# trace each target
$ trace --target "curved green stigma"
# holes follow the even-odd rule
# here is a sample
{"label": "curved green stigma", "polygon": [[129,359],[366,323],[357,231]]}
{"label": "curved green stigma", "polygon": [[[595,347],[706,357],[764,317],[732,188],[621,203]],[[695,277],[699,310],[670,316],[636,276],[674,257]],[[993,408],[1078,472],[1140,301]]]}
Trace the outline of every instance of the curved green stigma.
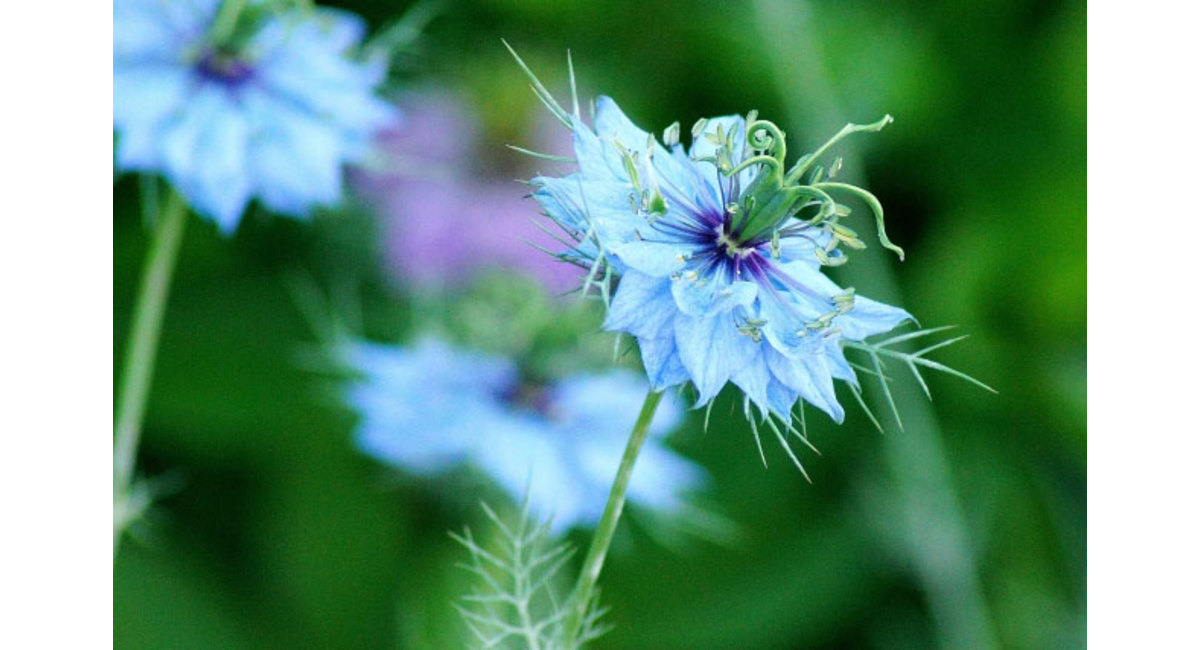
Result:
{"label": "curved green stigma", "polygon": [[[736,165],[720,163],[730,160],[731,152],[723,145],[712,159],[724,176],[733,176],[751,167],[760,166],[764,168],[742,192],[740,214],[733,214],[733,236],[739,244],[761,239],[767,231],[774,231],[802,210],[815,208],[815,215],[807,221],[812,225],[822,225],[833,235],[832,246],[842,243],[857,250],[866,246],[853,231],[839,224],[838,220],[849,215],[851,209],[838,203],[831,195],[831,191],[847,192],[864,201],[874,213],[880,244],[894,252],[903,260],[905,252],[889,240],[885,232],[882,206],[876,197],[867,190],[851,184],[833,181],[842,166],[842,159],[837,157],[828,170],[814,164],[843,138],[858,132],[878,132],[894,120],[890,115],[867,125],[848,124],[815,151],[801,157],[791,169],[784,173],[786,154],[786,134],[770,121],[758,119],[752,111],[747,120],[746,135],[747,148],[756,153]],[[836,264],[839,258],[828,256],[833,250],[828,250],[818,256],[824,264]],[[714,143],[724,145],[722,134],[718,132]],[[801,178],[810,171],[808,182],[801,182]],[[698,121],[696,130],[703,132],[703,123]]]}

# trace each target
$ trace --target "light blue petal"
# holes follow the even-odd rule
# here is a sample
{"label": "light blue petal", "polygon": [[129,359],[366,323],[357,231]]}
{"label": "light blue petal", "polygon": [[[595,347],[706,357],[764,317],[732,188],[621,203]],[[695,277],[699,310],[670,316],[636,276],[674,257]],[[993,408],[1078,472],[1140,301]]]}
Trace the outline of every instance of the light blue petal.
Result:
{"label": "light blue petal", "polygon": [[577,462],[563,453],[565,447],[555,439],[555,431],[531,418],[523,425],[485,433],[494,442],[475,456],[474,462],[505,489],[516,503],[528,498],[530,509],[540,518],[553,517],[551,529],[557,534],[580,522],[588,505],[586,477],[581,477]]}
{"label": "light blue petal", "polygon": [[801,355],[794,357],[787,357],[770,347],[766,352],[769,370],[785,386],[796,391],[806,400],[827,413],[836,422],[841,423],[844,418],[844,410],[837,401],[831,374],[824,361],[824,355]]}
{"label": "light blue petal", "polygon": [[[667,175],[668,179],[673,182],[680,188],[688,192],[690,198],[695,202],[699,212],[714,214],[722,214],[725,208],[721,191],[712,179],[716,176],[707,172],[715,172],[715,167],[707,163],[698,163],[690,159],[682,146],[677,144],[671,150],[670,157],[674,167],[680,172]],[[660,162],[656,157],[656,163]]]}
{"label": "light blue petal", "polygon": [[649,231],[646,220],[635,212],[631,203],[632,187],[627,184],[611,181],[593,181],[576,174],[564,178],[542,177],[535,178],[532,182],[535,188],[534,195],[554,220],[583,236],[593,230],[606,246],[613,242],[621,242],[636,238],[639,229]]}
{"label": "light blue petal", "polygon": [[648,134],[632,126],[610,99],[603,97],[597,100],[597,115],[595,129],[588,127],[580,121],[572,118],[576,133],[574,143],[581,170],[590,180],[632,183],[626,164],[627,152],[635,154],[639,168],[645,164]]}
{"label": "light blue petal", "polygon": [[834,309],[833,296],[842,293],[843,289],[820,271],[820,267],[811,265],[801,261],[777,263],[776,267],[796,283],[803,286],[804,290],[784,285],[781,290],[787,292],[795,303],[806,313],[824,314]]}
{"label": "light blue petal", "polygon": [[779,271],[787,274],[795,284],[802,285],[807,290],[801,290],[778,281],[772,283],[773,291],[762,290],[757,305],[760,318],[767,322],[761,327],[767,339],[774,347],[788,354],[811,349],[813,333],[806,328],[807,324],[836,309],[832,297],[843,290],[813,267],[801,262],[775,264]]}
{"label": "light blue petal", "polygon": [[887,305],[861,296],[855,296],[854,305],[850,312],[835,319],[834,324],[842,330],[842,337],[851,340],[860,341],[869,336],[889,331],[905,321],[914,320],[912,316],[905,310]]}
{"label": "light blue petal", "polygon": [[378,81],[374,68],[355,63],[333,52],[314,47],[317,43],[303,41],[300,34],[288,34],[287,46],[278,48],[262,59],[256,67],[257,82],[277,97],[286,97],[290,103],[311,113],[313,117],[324,120],[345,130],[347,134],[365,137],[395,120],[396,110],[373,97],[373,87]]}
{"label": "light blue petal", "polygon": [[[746,137],[744,117],[738,115],[709,118],[702,134],[694,139],[690,151],[690,157],[694,160],[714,156],[718,145],[710,141],[705,135],[711,134],[715,136],[720,129],[723,134],[735,133],[734,147],[731,153],[731,163],[736,166],[744,159]],[[710,187],[717,188],[723,186],[728,188],[731,180],[718,172],[716,166],[707,162],[695,164],[697,169]],[[757,168],[748,168],[737,175],[738,184],[743,189],[749,185],[757,173]],[[727,203],[734,199],[730,192],[726,191],[721,194]]]}
{"label": "light blue petal", "polygon": [[572,117],[573,131],[573,145],[580,172],[587,180],[599,182],[610,182],[629,183],[630,181],[618,154],[610,155],[612,146],[601,141],[594,131],[581,120]]}
{"label": "light blue petal", "polygon": [[164,132],[162,145],[169,178],[198,212],[214,220],[226,235],[235,229],[250,197],[250,185],[246,171],[246,151],[251,128],[243,114],[227,93],[218,88],[207,88],[197,93],[182,116]]}
{"label": "light blue petal", "polygon": [[[610,253],[618,258],[628,267],[645,274],[658,278],[664,278],[683,269],[694,252],[700,247],[696,244],[667,241],[651,241],[636,239],[624,242],[612,241],[605,242],[602,236],[602,241]],[[644,230],[650,230],[648,225]]]}
{"label": "light blue petal", "polygon": [[327,7],[317,7],[310,11],[314,19],[310,22],[314,35],[314,40],[318,40],[324,48],[331,52],[343,54],[360,43],[366,35],[366,23],[363,18],[351,12]]}
{"label": "light blue petal", "polygon": [[154,128],[160,121],[177,115],[183,108],[191,80],[190,72],[181,67],[166,65],[144,65],[133,67],[127,66],[113,70],[113,122],[117,129],[140,126]]}
{"label": "light blue petal", "polygon": [[857,376],[853,369],[849,364],[844,355],[843,349],[838,345],[824,345],[824,352],[828,367],[833,377],[847,382],[857,386],[859,385]]}
{"label": "light blue petal", "polygon": [[673,338],[673,318],[678,311],[671,294],[671,283],[668,279],[653,277],[630,269],[622,277],[609,306],[603,328],[608,331],[625,332],[641,338]]}
{"label": "light blue petal", "polygon": [[189,44],[201,38],[215,16],[218,0],[191,0],[187,2],[165,2],[161,0],[119,0],[113,3],[113,27],[114,61],[155,61],[162,62],[179,60]]}
{"label": "light blue petal", "polygon": [[821,263],[815,252],[817,247],[824,247],[832,237],[829,232],[798,219],[790,219],[785,227],[799,230],[796,234],[780,239],[780,257],[783,264],[802,262],[810,269],[819,273]]}
{"label": "light blue petal", "polygon": [[[490,415],[471,408],[469,403],[459,403],[444,393],[426,394],[422,404],[397,402],[396,395],[376,387],[367,388],[359,387],[347,396],[347,404],[360,413],[364,414],[356,430],[356,443],[363,452],[377,459],[418,474],[427,475],[439,473],[467,459],[478,443],[476,435],[480,427],[493,419]],[[436,421],[430,417],[447,412],[459,413],[454,422]]]}
{"label": "light blue petal", "polygon": [[[745,143],[745,122],[743,117],[739,115],[726,116],[711,118],[706,121],[704,130],[700,136],[694,138],[689,153],[691,159],[696,159],[714,156],[718,145],[709,140],[706,135],[716,135],[719,129],[726,135],[732,132],[736,134],[735,144]],[[732,152],[736,155],[740,155],[740,147],[737,147],[738,151]]]}
{"label": "light blue petal", "polygon": [[609,142],[615,141],[627,148],[637,151],[645,152],[647,143],[651,137],[649,133],[641,129],[632,123],[611,97],[601,95],[596,99],[595,132],[602,141]]}
{"label": "light blue petal", "polygon": [[686,272],[671,278],[671,289],[674,300],[680,311],[690,316],[703,317],[719,313],[726,313],[740,306],[748,306],[754,302],[758,292],[758,287],[756,283],[741,280],[730,282],[711,274],[691,277]]}
{"label": "light blue petal", "polygon": [[358,342],[344,346],[339,357],[361,375],[346,389],[345,400],[360,416],[355,440],[363,451],[382,461],[425,475],[441,472],[475,454],[486,441],[485,435],[520,425],[504,408],[497,396],[513,387],[517,379],[517,369],[508,359],[450,347],[433,339],[425,339],[411,347],[405,348]]}
{"label": "light blue petal", "polygon": [[[765,322],[761,327],[763,334],[770,345],[780,350],[793,350],[806,347],[810,343],[806,339],[807,334],[805,330],[806,323],[818,315],[814,310],[808,310],[803,313],[790,297],[779,292],[773,293],[763,291],[756,304],[758,308],[758,318]],[[784,304],[785,299],[789,304]]]}
{"label": "light blue petal", "polygon": [[[620,444],[622,449],[635,422],[639,411],[650,388],[645,379],[638,374],[625,370],[613,370],[605,373],[575,375],[562,380],[549,391],[550,399],[557,417],[554,421],[557,427],[569,430],[573,440],[609,438]],[[650,426],[651,433],[663,434],[677,427],[682,416],[682,409],[674,395],[664,395]]]}
{"label": "light blue petal", "polygon": [[755,405],[759,407],[760,411],[765,415],[770,406],[768,387],[771,377],[764,355],[762,346],[758,344],[755,356],[746,366],[732,376],[731,379]]}
{"label": "light blue petal", "polygon": [[[638,464],[629,484],[629,499],[632,504],[669,513],[686,504],[685,494],[703,488],[709,481],[708,474],[701,467],[654,441],[647,441],[638,460]],[[613,465],[610,475],[614,475],[617,465]]]}
{"label": "light blue petal", "polygon": [[342,142],[338,133],[319,120],[260,94],[246,97],[246,105],[256,124],[256,138],[250,153],[250,168],[259,195],[267,207],[279,213],[306,217],[313,207],[335,203],[341,198],[342,182]]}
{"label": "light blue petal", "polygon": [[792,419],[792,410],[800,396],[799,392],[789,388],[773,376],[772,376],[767,389],[768,400],[771,410],[786,421],[790,423]]}
{"label": "light blue petal", "polygon": [[638,338],[639,350],[647,377],[655,390],[663,390],[683,383],[689,380],[689,374],[683,365],[673,331],[670,336],[658,338]]}
{"label": "light blue petal", "polygon": [[705,404],[714,397],[731,377],[754,359],[757,345],[748,337],[739,333],[733,315],[726,313],[704,318],[690,317],[682,315],[675,318],[676,343],[678,347],[680,359],[687,370],[699,393],[698,406]]}
{"label": "light blue petal", "polygon": [[162,130],[173,120],[178,118],[186,106],[187,93],[190,84],[189,73],[180,68],[162,65],[114,69],[113,85],[114,93],[114,126],[119,136],[116,155],[117,167],[126,170],[157,171],[163,167]]}

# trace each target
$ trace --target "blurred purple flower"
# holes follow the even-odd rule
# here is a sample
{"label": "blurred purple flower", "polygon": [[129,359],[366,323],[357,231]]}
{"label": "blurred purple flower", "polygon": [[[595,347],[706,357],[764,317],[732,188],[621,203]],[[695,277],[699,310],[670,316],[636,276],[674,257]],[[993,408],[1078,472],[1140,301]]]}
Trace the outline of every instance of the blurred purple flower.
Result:
{"label": "blurred purple flower", "polygon": [[[582,271],[564,264],[534,246],[557,251],[562,245],[541,230],[528,213],[527,187],[511,180],[520,174],[509,173],[503,178],[490,177],[473,167],[481,132],[471,108],[443,90],[415,95],[402,102],[406,117],[404,128],[382,135],[380,142],[388,169],[363,176],[360,185],[376,206],[383,222],[386,260],[391,271],[404,282],[428,289],[456,285],[489,268],[503,268],[529,274],[555,293],[577,288]],[[547,150],[569,148],[568,138],[559,143],[548,143]]]}

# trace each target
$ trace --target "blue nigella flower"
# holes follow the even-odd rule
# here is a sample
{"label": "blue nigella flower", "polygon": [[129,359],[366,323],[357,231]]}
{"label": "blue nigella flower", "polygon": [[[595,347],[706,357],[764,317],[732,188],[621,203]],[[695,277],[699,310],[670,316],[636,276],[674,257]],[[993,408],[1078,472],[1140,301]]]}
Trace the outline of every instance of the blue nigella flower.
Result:
{"label": "blue nigella flower", "polygon": [[[544,101],[573,132],[578,172],[563,178],[543,176],[533,179],[534,195],[547,214],[579,243],[561,257],[595,270],[601,261],[620,279],[609,303],[605,329],[635,336],[650,383],[657,390],[691,381],[699,393],[698,405],[708,404],[729,381],[745,392],[747,413],[751,404],[788,421],[798,399],[812,403],[840,422],[845,414],[834,393],[834,378],[857,384],[855,373],[843,355],[842,343],[888,331],[912,317],[906,311],[844,291],[821,272],[821,267],[846,261],[838,246],[863,247],[856,235],[838,221],[850,213],[830,196],[835,192],[851,192],[877,207],[874,197],[854,186],[826,180],[813,163],[837,138],[784,172],[785,139],[777,127],[755,117],[727,116],[697,122],[690,150],[680,145],[678,123],[666,130],[663,143],[631,122],[609,97],[598,98],[592,127],[557,105],[538,87]],[[848,126],[838,137],[860,130],[879,130],[890,118],[871,126]],[[879,229],[883,245],[898,251]]]}
{"label": "blue nigella flower", "polygon": [[314,206],[338,202],[342,192],[342,164],[359,159],[368,149],[373,133],[397,117],[394,109],[373,94],[385,73],[384,61],[356,62],[345,55],[363,39],[364,23],[355,15],[330,9],[278,10],[250,0],[227,29],[215,31],[221,4],[216,0],[117,0],[114,6],[114,127],[119,135],[115,162],[121,169],[162,173],[200,214],[214,220],[225,234],[234,231],[248,202],[255,197],[274,212],[305,217]]}
{"label": "blue nigella flower", "polygon": [[[625,370],[576,375],[543,386],[523,382],[516,364],[506,358],[454,347],[429,337],[408,348],[359,342],[348,345],[343,357],[359,376],[346,390],[345,401],[360,415],[356,442],[366,454],[419,475],[432,476],[466,463],[484,472],[517,501],[527,497],[532,511],[552,518],[556,533],[576,525],[591,526],[600,518],[630,430],[647,390],[646,381]],[[701,468],[670,450],[661,438],[679,424],[683,412],[679,402],[668,396],[660,403],[628,492],[631,505],[669,516],[685,506],[685,494],[702,486],[708,477]]]}

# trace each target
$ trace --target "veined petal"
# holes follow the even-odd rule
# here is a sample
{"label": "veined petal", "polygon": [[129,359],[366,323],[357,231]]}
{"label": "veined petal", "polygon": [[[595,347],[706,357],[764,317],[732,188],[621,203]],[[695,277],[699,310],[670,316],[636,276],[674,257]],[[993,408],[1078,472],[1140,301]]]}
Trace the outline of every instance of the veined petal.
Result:
{"label": "veined petal", "polygon": [[613,146],[606,145],[588,125],[581,120],[572,116],[573,145],[580,172],[587,180],[617,182],[626,183],[630,181],[618,156],[613,156],[611,161],[608,150]]}
{"label": "veined petal", "polygon": [[[720,145],[705,137],[707,135],[717,136],[718,131],[727,136],[731,133],[735,134],[734,145],[745,145],[745,119],[739,115],[731,115],[707,119],[703,133],[693,139],[689,154],[692,159],[698,159],[714,156],[717,149]],[[735,146],[736,150],[731,153],[740,157],[735,162],[739,162],[743,147]]]}
{"label": "veined petal", "polygon": [[754,356],[746,366],[732,376],[731,379],[760,410],[762,414],[766,413],[770,406],[768,391],[768,385],[771,379],[763,351],[763,346],[756,344]]}
{"label": "veined petal", "polygon": [[837,318],[834,322],[836,326],[841,328],[843,337],[850,340],[860,341],[869,336],[889,331],[905,321],[914,320],[912,316],[905,310],[859,296],[855,296],[854,305],[848,313]]}
{"label": "veined petal", "polygon": [[859,385],[858,379],[856,374],[844,356],[844,352],[840,345],[827,344],[823,347],[828,367],[833,377],[847,382],[855,386]]}
{"label": "veined petal", "polygon": [[748,337],[739,333],[732,314],[722,313],[704,318],[681,315],[675,319],[675,333],[680,359],[700,394],[697,405],[703,405],[714,397],[731,377],[754,359],[757,345]]}
{"label": "veined petal", "polygon": [[673,320],[677,311],[671,296],[670,280],[650,276],[630,269],[622,277],[609,306],[603,328],[609,331],[625,332],[640,338],[656,338],[673,337]]}
{"label": "veined petal", "polygon": [[698,275],[690,278],[688,271],[671,278],[671,290],[676,305],[683,314],[695,317],[704,317],[718,313],[726,313],[740,306],[747,306],[754,302],[758,294],[758,285],[752,282],[738,280],[730,282],[716,274]]}
{"label": "veined petal", "polygon": [[681,359],[673,331],[669,336],[657,338],[638,338],[639,350],[647,377],[652,387],[656,390],[661,390],[684,383],[690,379],[688,372]]}
{"label": "veined petal", "polygon": [[645,152],[647,143],[652,136],[632,123],[611,97],[601,95],[596,99],[595,132],[601,140],[618,142],[622,145],[635,151]]}
{"label": "veined petal", "polygon": [[784,418],[786,422],[791,422],[792,412],[796,402],[800,397],[799,392],[789,388],[772,375],[767,387],[768,402],[772,411],[777,415]]}
{"label": "veined petal", "polygon": [[[713,157],[721,144],[714,143],[707,136],[717,137],[718,132],[727,137],[733,133],[733,147],[730,153],[730,163],[735,166],[744,159],[746,137],[745,120],[739,114],[708,119],[702,134],[693,140],[689,154],[693,161]],[[723,201],[727,203],[737,199],[722,188],[729,188],[729,179],[719,172],[715,164],[706,162],[694,163],[709,187],[717,188]],[[737,181],[741,188],[748,186],[757,173],[756,169],[748,168],[737,174]]]}
{"label": "veined petal", "polygon": [[808,338],[806,324],[821,313],[820,309],[815,309],[808,303],[799,304],[785,289],[777,289],[773,292],[762,291],[756,304],[758,308],[758,318],[765,321],[761,327],[765,337],[769,344],[779,350],[786,351],[808,348],[812,343]]}
{"label": "veined petal", "polygon": [[780,244],[780,252],[781,264],[793,268],[795,263],[801,262],[810,269],[818,273],[821,266],[820,261],[816,255],[815,249],[826,245],[832,236],[823,229],[806,224],[797,219],[791,219],[786,226],[797,228],[797,232],[781,239]]}
{"label": "veined petal", "polygon": [[633,188],[628,184],[616,181],[599,181],[587,179],[580,173],[561,178],[539,177],[533,179],[534,195],[553,219],[565,228],[577,232],[579,238],[592,231],[606,248],[610,243],[636,239],[639,228],[649,232],[646,220],[635,212],[632,204]]}
{"label": "veined petal", "polygon": [[837,401],[830,372],[824,361],[824,355],[804,354],[789,358],[771,347],[765,351],[770,372],[785,386],[797,392],[806,400],[827,413],[836,422],[841,423],[844,418],[844,410]]}
{"label": "veined petal", "polygon": [[665,241],[651,241],[636,239],[621,242],[617,241],[604,242],[603,237],[602,240],[609,252],[616,255],[627,267],[654,277],[664,278],[683,269],[690,257],[702,246],[694,243]]}

